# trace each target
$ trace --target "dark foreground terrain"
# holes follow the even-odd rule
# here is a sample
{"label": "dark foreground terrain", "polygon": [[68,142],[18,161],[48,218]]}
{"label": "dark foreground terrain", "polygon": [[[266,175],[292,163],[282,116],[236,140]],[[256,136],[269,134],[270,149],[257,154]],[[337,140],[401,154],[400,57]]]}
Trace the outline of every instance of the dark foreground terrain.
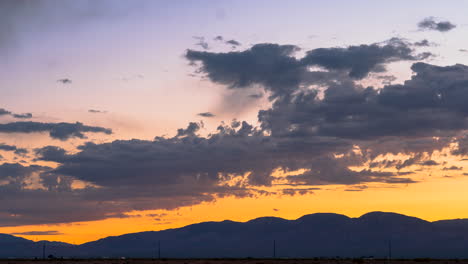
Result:
{"label": "dark foreground terrain", "polygon": [[[155,258],[160,251],[160,257],[184,259],[244,258],[244,262],[254,264],[267,264],[273,260],[250,262],[245,258],[266,259],[275,256],[286,260],[275,260],[275,263],[281,262],[296,263],[295,258],[310,259],[317,257],[326,258],[361,258],[366,255],[370,264],[378,261],[369,258],[384,259],[391,253],[392,259],[417,259],[421,262],[426,258],[441,259],[468,259],[468,219],[460,219],[430,222],[416,218],[392,213],[372,212],[357,218],[350,218],[343,215],[331,214],[317,214],[307,215],[295,220],[288,220],[271,217],[258,218],[244,223],[229,221],[199,223],[180,228],[154,232],[150,231],[105,238],[79,245],[44,241],[36,242],[9,235],[0,235],[0,259],[41,258],[43,254],[65,259],[78,258],[106,258],[110,259],[131,258]],[[337,260],[329,261],[323,259],[319,262],[312,260],[301,260],[300,263],[328,263],[344,264],[352,260]],[[195,261],[180,261],[173,264],[189,264]],[[108,264],[127,264],[108,260]],[[199,264],[208,264],[209,260],[200,260]],[[220,259],[217,263],[224,263]],[[70,262],[66,260],[63,264]]]}
{"label": "dark foreground terrain", "polygon": [[0,260],[0,264],[468,264],[468,259],[431,259],[427,258],[413,259],[394,259],[390,260],[384,259],[365,259],[361,258],[355,259],[324,259],[320,258],[308,259],[252,259],[246,258],[248,259],[66,259],[44,260],[16,260],[12,259],[8,260],[4,259]]}

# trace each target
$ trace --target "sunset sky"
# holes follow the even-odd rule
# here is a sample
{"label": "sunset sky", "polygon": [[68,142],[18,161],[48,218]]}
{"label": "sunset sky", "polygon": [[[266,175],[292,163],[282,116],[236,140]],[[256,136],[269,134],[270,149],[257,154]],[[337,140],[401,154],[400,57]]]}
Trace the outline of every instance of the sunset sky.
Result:
{"label": "sunset sky", "polygon": [[0,233],[13,234],[33,240],[53,240],[78,244],[113,235],[178,227],[204,221],[244,221],[265,215],[292,219],[315,212],[331,212],[356,217],[371,211],[391,211],[431,220],[468,218],[468,34],[468,1],[314,1],[238,0],[234,1],[70,0],[0,0]]}

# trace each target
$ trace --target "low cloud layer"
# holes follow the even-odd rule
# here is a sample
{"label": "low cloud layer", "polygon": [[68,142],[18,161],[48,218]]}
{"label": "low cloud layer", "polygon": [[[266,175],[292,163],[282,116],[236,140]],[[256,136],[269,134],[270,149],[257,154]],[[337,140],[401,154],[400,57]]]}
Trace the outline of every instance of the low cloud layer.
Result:
{"label": "low cloud layer", "polygon": [[0,124],[0,133],[32,133],[49,132],[50,137],[54,139],[65,140],[72,138],[86,138],[84,133],[96,133],[113,134],[111,129],[95,126],[88,126],[83,124],[79,122],[73,123],[49,123],[35,122],[29,121],[27,122],[14,122],[10,123]]}
{"label": "low cloud layer", "polygon": [[11,235],[17,235],[34,236],[46,236],[55,235],[60,235],[64,234],[56,230],[49,230],[47,231],[31,231],[23,232],[11,233]]}

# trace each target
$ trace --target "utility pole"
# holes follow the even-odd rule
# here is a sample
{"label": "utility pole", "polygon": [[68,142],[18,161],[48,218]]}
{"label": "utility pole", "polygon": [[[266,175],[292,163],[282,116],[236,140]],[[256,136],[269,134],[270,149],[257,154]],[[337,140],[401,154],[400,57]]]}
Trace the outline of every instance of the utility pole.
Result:
{"label": "utility pole", "polygon": [[392,243],[391,238],[388,242],[388,260],[390,261],[392,258]]}
{"label": "utility pole", "polygon": [[46,243],[44,240],[42,250],[42,257],[45,261],[46,257],[46,252],[45,254],[46,250]]}
{"label": "utility pole", "polygon": [[273,258],[276,258],[276,240],[273,240]]}
{"label": "utility pole", "polygon": [[162,258],[161,257],[161,251],[160,244],[160,240],[158,240],[158,259]]}

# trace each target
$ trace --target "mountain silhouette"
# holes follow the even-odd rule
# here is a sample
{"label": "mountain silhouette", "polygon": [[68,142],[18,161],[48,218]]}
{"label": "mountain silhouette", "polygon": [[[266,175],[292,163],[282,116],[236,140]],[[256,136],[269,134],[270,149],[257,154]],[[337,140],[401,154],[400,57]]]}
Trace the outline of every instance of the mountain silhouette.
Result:
{"label": "mountain silhouette", "polygon": [[273,256],[273,241],[275,241],[277,257],[299,258],[322,257],[365,257],[386,258],[391,253],[393,258],[468,258],[468,219],[459,219],[430,222],[417,218],[394,213],[372,212],[355,219],[337,214],[321,213],[306,215],[295,220],[289,220],[273,217],[263,217],[245,222],[224,221],[220,222],[205,222],[174,229],[135,233],[109,237],[79,245],[72,245],[59,242],[33,241],[9,235],[0,234],[0,257],[22,257],[33,258],[42,256],[42,245],[46,244],[47,255],[70,257],[140,257],[153,258],[158,256],[158,242],[160,246],[161,258],[242,258],[247,257],[264,258]]}

